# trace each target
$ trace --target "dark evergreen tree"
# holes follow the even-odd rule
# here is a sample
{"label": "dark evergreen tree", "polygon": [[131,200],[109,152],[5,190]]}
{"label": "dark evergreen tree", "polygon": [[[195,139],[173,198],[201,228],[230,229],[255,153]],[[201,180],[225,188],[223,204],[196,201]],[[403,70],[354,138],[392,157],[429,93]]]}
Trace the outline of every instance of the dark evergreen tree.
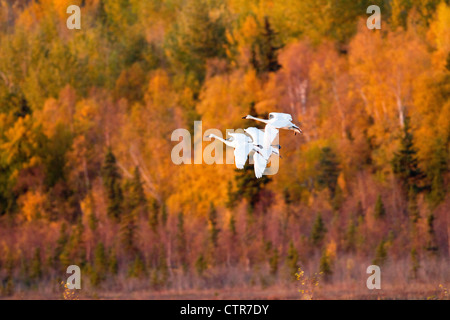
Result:
{"label": "dark evergreen tree", "polygon": [[213,204],[211,203],[210,202],[210,207],[208,219],[209,220],[210,232],[210,236],[211,242],[214,248],[216,248],[218,244],[218,235],[220,231],[220,230],[217,225],[217,211]]}
{"label": "dark evergreen tree", "polygon": [[199,276],[202,276],[206,270],[208,266],[207,262],[203,255],[204,254],[200,254],[195,263],[195,267],[196,271]]}
{"label": "dark evergreen tree", "polygon": [[126,207],[127,211],[132,212],[138,217],[140,214],[145,212],[147,203],[145,196],[143,185],[141,180],[139,168],[135,166],[133,177],[126,185]]}
{"label": "dark evergreen tree", "polygon": [[419,209],[418,207],[417,200],[417,196],[413,189],[411,187],[409,194],[408,199],[409,197],[408,206],[408,212],[412,223],[416,224],[418,221],[420,217]]}
{"label": "dark evergreen tree", "polygon": [[103,184],[106,192],[107,200],[107,212],[109,216],[119,222],[120,217],[122,213],[122,207],[123,195],[121,185],[121,177],[116,161],[116,159],[111,149],[112,148],[108,148],[102,168],[101,172],[102,174]]}
{"label": "dark evergreen tree", "polygon": [[186,2],[179,15],[177,21],[172,29],[168,34],[166,38],[166,45],[175,66],[180,66],[189,78],[194,78],[195,85],[193,89],[198,90],[199,86],[204,80],[206,73],[206,60],[215,57],[225,57],[225,44],[226,44],[224,19],[222,15],[212,18],[209,11],[218,8],[218,2],[205,0],[195,0]]}
{"label": "dark evergreen tree", "polygon": [[416,248],[413,247],[411,250],[411,255],[410,253],[411,259],[411,264],[412,264],[411,268],[412,278],[415,279],[417,278],[417,275],[420,268],[420,264]]}
{"label": "dark evergreen tree", "polygon": [[259,72],[275,72],[279,70],[282,66],[278,63],[278,50],[283,47],[278,43],[277,34],[273,29],[268,17],[264,17],[264,26],[262,27],[262,31],[255,41],[255,43],[252,47],[251,55],[251,59],[250,61],[255,70]]}
{"label": "dark evergreen tree", "polygon": [[58,264],[60,260],[60,256],[63,252],[65,247],[68,242],[69,238],[69,236],[67,232],[67,225],[64,221],[61,225],[58,240],[57,238],[56,247],[54,252],[53,261]]}
{"label": "dark evergreen tree", "polygon": [[383,201],[382,200],[381,195],[378,195],[375,205],[374,212],[374,216],[376,219],[383,218],[386,214],[386,212]]}
{"label": "dark evergreen tree", "polygon": [[99,242],[96,246],[94,253],[94,261],[90,274],[90,279],[93,286],[98,286],[105,278],[106,269],[107,263],[104,246],[102,242]]}
{"label": "dark evergreen tree", "polygon": [[149,224],[153,232],[157,233],[157,228],[159,223],[159,219],[160,207],[156,199],[152,198],[149,203],[149,210],[148,212],[149,216],[148,218]]}
{"label": "dark evergreen tree", "polygon": [[320,187],[326,187],[330,191],[330,195],[331,199],[334,199],[337,186],[337,181],[340,171],[339,167],[339,163],[337,159],[337,156],[333,150],[329,147],[322,148],[319,163],[317,168],[318,172],[317,182]]}
{"label": "dark evergreen tree", "polygon": [[327,248],[324,248],[320,259],[319,265],[319,269],[320,271],[323,275],[325,281],[329,281],[332,274],[333,274],[332,267],[332,262],[330,257],[326,249]]}
{"label": "dark evergreen tree", "polygon": [[434,144],[434,149],[431,155],[431,162],[428,167],[427,172],[427,177],[430,182],[431,188],[430,193],[428,197],[429,198],[432,209],[436,207],[440,203],[444,200],[446,193],[446,187],[444,183],[444,177],[445,173],[449,171],[448,166],[448,153],[445,142],[441,138],[437,138]]}
{"label": "dark evergreen tree", "polygon": [[116,252],[114,248],[114,246],[110,251],[109,255],[108,268],[109,272],[114,275],[116,275],[118,272],[118,260]]}
{"label": "dark evergreen tree", "polygon": [[233,192],[232,183],[231,181],[228,181],[227,186],[227,195],[226,208],[230,209],[231,210],[235,208],[237,200],[236,198],[236,194]]}
{"label": "dark evergreen tree", "polygon": [[276,275],[278,271],[279,261],[279,253],[277,248],[273,248],[272,253],[269,260],[270,270],[270,274],[272,275]]}
{"label": "dark evergreen tree", "polygon": [[392,161],[393,171],[402,184],[405,194],[412,188],[416,192],[421,191],[422,186],[421,182],[424,176],[418,165],[417,151],[414,147],[413,140],[413,135],[410,126],[410,121],[409,117],[405,117],[403,131],[403,135],[401,139],[399,150],[395,153]]}
{"label": "dark evergreen tree", "polygon": [[165,226],[167,222],[168,216],[167,207],[165,202],[163,202],[160,209],[161,213],[160,213],[162,225]]}
{"label": "dark evergreen tree", "polygon": [[387,254],[386,241],[383,239],[382,239],[376,249],[375,255],[375,259],[373,260],[373,264],[381,266],[382,265],[386,262],[387,258]]}
{"label": "dark evergreen tree", "polygon": [[236,220],[234,215],[233,212],[230,216],[229,221],[229,228],[232,235],[234,238],[237,234],[236,225]]}
{"label": "dark evergreen tree", "polygon": [[319,213],[316,218],[316,219],[312,228],[311,237],[311,241],[314,246],[319,246],[322,242],[327,231],[323,221],[320,213]]}
{"label": "dark evergreen tree", "polygon": [[298,252],[295,247],[294,242],[291,240],[289,244],[289,246],[287,256],[287,264],[289,272],[290,275],[294,276],[298,269],[298,262],[299,256]]}
{"label": "dark evergreen tree", "polygon": [[146,273],[146,270],[144,261],[140,255],[138,254],[137,254],[134,259],[132,263],[129,267],[128,272],[128,276],[130,277],[139,278],[143,277]]}
{"label": "dark evergreen tree", "polygon": [[136,243],[136,236],[138,226],[137,225],[137,220],[136,215],[132,212],[126,212],[122,217],[120,224],[120,238],[125,251],[131,254],[135,254],[137,250]]}
{"label": "dark evergreen tree", "polygon": [[86,252],[85,243],[83,238],[84,230],[84,226],[81,217],[79,217],[76,226],[72,227],[72,233],[70,237],[59,256],[60,262],[64,269],[69,265],[73,264],[77,265],[81,268],[85,266],[86,262]]}
{"label": "dark evergreen tree", "polygon": [[437,243],[436,236],[434,228],[434,221],[435,217],[433,213],[431,211],[427,217],[427,238],[426,249],[430,252],[435,253],[437,252],[439,248]]}
{"label": "dark evergreen tree", "polygon": [[96,246],[94,254],[94,262],[95,268],[99,273],[104,274],[107,270],[107,259],[106,255],[105,248],[102,242],[100,240]]}

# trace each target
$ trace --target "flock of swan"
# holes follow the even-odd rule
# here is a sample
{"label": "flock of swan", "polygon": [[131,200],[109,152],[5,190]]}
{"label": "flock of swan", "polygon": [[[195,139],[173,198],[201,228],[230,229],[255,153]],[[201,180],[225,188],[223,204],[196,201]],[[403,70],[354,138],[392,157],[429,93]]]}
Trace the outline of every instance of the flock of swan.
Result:
{"label": "flock of swan", "polygon": [[223,139],[213,134],[206,136],[206,138],[214,138],[221,141],[226,145],[234,148],[235,165],[239,169],[243,169],[250,152],[254,150],[253,158],[255,174],[256,178],[261,178],[273,153],[281,158],[279,151],[281,146],[272,144],[278,134],[280,129],[292,130],[296,133],[303,133],[299,127],[292,123],[292,118],[290,114],[283,113],[271,112],[268,119],[262,119],[247,115],[242,119],[250,119],[266,123],[264,131],[252,126],[243,131],[247,134],[241,133],[229,133],[229,139]]}

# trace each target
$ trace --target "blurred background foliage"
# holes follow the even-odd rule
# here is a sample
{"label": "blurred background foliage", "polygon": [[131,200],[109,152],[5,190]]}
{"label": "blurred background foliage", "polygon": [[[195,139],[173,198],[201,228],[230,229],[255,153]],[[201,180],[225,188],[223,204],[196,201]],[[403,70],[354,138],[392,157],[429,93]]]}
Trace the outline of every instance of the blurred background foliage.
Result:
{"label": "blurred background foliage", "polygon": [[[429,283],[449,281],[448,266],[449,247],[450,43],[450,6],[448,1],[428,0],[353,1],[347,0],[189,0],[140,1],[136,0],[30,0],[1,1],[0,13],[0,292],[5,295],[28,291],[41,282],[58,283],[66,265],[78,263],[89,276],[88,288],[125,288],[134,279],[147,279],[132,284],[132,288],[196,288],[291,283],[297,267],[311,272],[322,271],[329,282],[349,281],[359,272],[354,261],[363,264],[403,261],[391,275],[397,282],[428,276]],[[250,165],[240,172],[231,165],[174,165],[170,159],[172,130],[186,127],[193,135],[193,121],[203,120],[203,131],[214,127],[222,131],[258,125],[240,118],[247,114],[264,117],[271,111],[287,112],[304,128],[302,137],[280,132],[282,158],[278,174],[255,180]],[[382,30],[366,29],[367,7],[372,4],[381,6]],[[72,3],[81,6],[81,30],[68,30],[66,7]]]}

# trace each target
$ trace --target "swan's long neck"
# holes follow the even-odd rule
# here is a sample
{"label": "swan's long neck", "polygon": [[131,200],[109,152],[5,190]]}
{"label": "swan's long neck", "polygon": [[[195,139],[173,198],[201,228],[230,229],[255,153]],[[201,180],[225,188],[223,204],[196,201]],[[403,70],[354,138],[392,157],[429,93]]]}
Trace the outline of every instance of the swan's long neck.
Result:
{"label": "swan's long neck", "polygon": [[229,141],[228,141],[213,134],[211,134],[211,138],[212,137],[223,142],[225,144],[229,146],[232,146]]}
{"label": "swan's long neck", "polygon": [[255,117],[251,116],[250,116],[247,118],[254,120],[262,122],[267,124],[268,122],[268,120]]}

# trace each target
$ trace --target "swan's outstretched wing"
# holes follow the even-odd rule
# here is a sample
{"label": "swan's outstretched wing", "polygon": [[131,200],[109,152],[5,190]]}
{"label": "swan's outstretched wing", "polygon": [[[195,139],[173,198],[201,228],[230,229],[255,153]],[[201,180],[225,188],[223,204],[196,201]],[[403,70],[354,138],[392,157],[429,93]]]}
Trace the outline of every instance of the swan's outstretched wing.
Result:
{"label": "swan's outstretched wing", "polygon": [[263,145],[264,149],[272,150],[271,149],[271,145],[273,141],[276,137],[279,131],[279,130],[270,124],[265,125],[265,129],[263,139]]}
{"label": "swan's outstretched wing", "polygon": [[249,143],[239,143],[235,148],[234,152],[235,160],[235,164],[238,169],[243,169],[246,162],[249,154],[251,150],[251,144]]}
{"label": "swan's outstretched wing", "polygon": [[242,133],[230,133],[230,134],[234,139],[234,146],[235,164],[238,169],[243,169],[246,162],[249,154],[252,148],[252,145],[249,137]]}
{"label": "swan's outstretched wing", "polygon": [[263,156],[256,152],[255,152],[253,157],[254,163],[254,169],[256,178],[261,178],[265,169],[267,165],[267,161],[265,160]]}
{"label": "swan's outstretched wing", "polygon": [[271,112],[273,113],[269,113],[269,119],[277,118],[279,120],[283,120],[292,121],[292,116],[289,114],[285,113]]}
{"label": "swan's outstretched wing", "polygon": [[264,132],[261,130],[255,127],[250,127],[246,129],[243,130],[251,136],[254,145],[262,145],[264,140]]}

